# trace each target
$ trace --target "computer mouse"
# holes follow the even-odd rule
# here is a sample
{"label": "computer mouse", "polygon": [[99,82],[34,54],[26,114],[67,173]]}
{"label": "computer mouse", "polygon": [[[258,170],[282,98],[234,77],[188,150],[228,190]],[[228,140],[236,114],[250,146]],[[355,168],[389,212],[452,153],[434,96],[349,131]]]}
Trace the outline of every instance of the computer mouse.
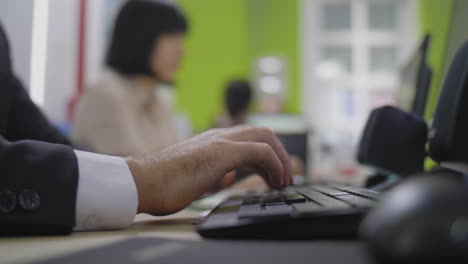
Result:
{"label": "computer mouse", "polygon": [[464,175],[446,170],[442,170],[414,176],[405,181],[386,194],[382,200],[363,220],[359,230],[360,236],[364,239],[371,254],[379,263],[468,263],[468,182]]}

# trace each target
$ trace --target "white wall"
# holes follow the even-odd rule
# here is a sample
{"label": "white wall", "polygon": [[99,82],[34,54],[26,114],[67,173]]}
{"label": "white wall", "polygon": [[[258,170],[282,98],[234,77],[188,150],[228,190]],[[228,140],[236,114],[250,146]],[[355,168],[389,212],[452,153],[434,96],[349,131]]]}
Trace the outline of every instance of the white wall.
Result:
{"label": "white wall", "polygon": [[78,54],[78,44],[79,0],[49,0],[49,11],[47,49],[45,88],[44,110],[47,116],[54,122],[62,122],[66,120],[66,110],[67,104],[76,89],[77,64]]}
{"label": "white wall", "polygon": [[87,21],[86,56],[86,84],[89,85],[96,82],[102,72],[102,68],[105,51],[105,31],[103,15],[105,10],[104,1],[88,1],[87,14]]}
{"label": "white wall", "polygon": [[[78,28],[79,0],[48,0],[48,17],[47,31],[46,54],[45,85],[44,102],[42,107],[48,117],[54,122],[63,122],[66,118],[66,106],[68,101],[76,88],[76,73],[78,50],[77,44],[78,32]],[[9,37],[12,50],[12,56],[15,72],[28,90],[30,86],[31,64],[31,52],[33,39],[34,0],[22,0],[18,1],[0,1],[0,20],[6,30]]]}
{"label": "white wall", "polygon": [[0,1],[0,21],[9,38],[12,51],[12,55],[14,70],[25,85],[28,86],[30,77],[31,44],[32,34],[33,0],[22,0],[20,1]]}
{"label": "white wall", "polygon": [[111,35],[115,18],[121,6],[126,0],[106,0],[92,1],[88,0],[87,9],[87,23],[86,28],[87,32],[86,43],[86,58],[85,85],[92,85],[98,80],[104,68],[104,62],[108,44],[110,40]]}

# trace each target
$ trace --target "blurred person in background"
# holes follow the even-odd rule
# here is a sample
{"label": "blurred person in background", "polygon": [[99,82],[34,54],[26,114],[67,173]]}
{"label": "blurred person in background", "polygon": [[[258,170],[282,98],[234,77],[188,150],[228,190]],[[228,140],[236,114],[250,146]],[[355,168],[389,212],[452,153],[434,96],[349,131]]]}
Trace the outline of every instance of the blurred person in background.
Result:
{"label": "blurred person in background", "polygon": [[158,150],[175,143],[179,140],[176,125],[175,115],[169,105],[157,92],[157,84],[171,83],[180,65],[183,55],[183,38],[188,29],[186,18],[175,5],[158,1],[133,0],[127,2],[121,9],[117,17],[106,61],[107,68],[98,82],[93,86],[86,89],[80,101],[76,112],[72,135],[73,140],[100,153],[123,156],[128,155],[139,155]]}
{"label": "blurred person in background", "polygon": [[[253,99],[253,90],[249,82],[245,80],[233,80],[227,83],[224,96],[225,113],[216,120],[214,126],[217,128],[227,128],[239,125],[247,124],[251,106]],[[237,182],[230,187],[233,189],[239,189],[251,191],[256,191],[266,189],[267,185],[261,176],[253,174],[252,170],[244,168],[240,168],[233,174],[227,175],[220,184],[220,188],[225,187],[235,182]],[[304,175],[305,170],[303,162],[297,156],[290,156],[290,160],[292,165],[292,170],[295,175]]]}
{"label": "blurred person in background", "polygon": [[230,82],[226,87],[224,99],[225,99],[224,104],[225,102],[226,113],[220,116],[215,122],[215,127],[222,128],[230,127],[247,123],[247,119],[250,111],[250,107],[252,100],[252,90],[251,86],[248,81],[242,80],[234,80]]}
{"label": "blurred person in background", "polygon": [[[169,105],[155,92],[157,84],[172,82],[183,57],[183,38],[188,29],[186,18],[176,6],[165,2],[145,0],[132,0],[123,5],[117,17],[106,61],[107,69],[97,84],[86,89],[78,105],[73,128],[72,137],[73,141],[100,153],[121,156],[142,156],[175,144],[178,140],[175,116]],[[223,127],[229,127],[245,123],[251,99],[251,87],[246,81],[234,81],[227,87],[226,100],[229,114]],[[261,176],[255,175],[238,183],[239,188],[254,189],[267,186]],[[215,192],[232,184],[235,178],[244,179],[232,171],[210,190]]]}

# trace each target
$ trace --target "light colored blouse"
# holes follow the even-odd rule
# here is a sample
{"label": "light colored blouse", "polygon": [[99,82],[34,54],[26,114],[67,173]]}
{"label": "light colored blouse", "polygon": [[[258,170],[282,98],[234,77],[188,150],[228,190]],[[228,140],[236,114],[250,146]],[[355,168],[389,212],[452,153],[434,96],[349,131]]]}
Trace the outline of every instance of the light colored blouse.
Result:
{"label": "light colored blouse", "polygon": [[178,139],[175,116],[167,102],[153,89],[139,85],[134,79],[123,76],[108,69],[97,84],[85,90],[78,105],[73,126],[72,139],[77,143],[90,148],[99,153],[121,156],[146,154],[176,143]]}

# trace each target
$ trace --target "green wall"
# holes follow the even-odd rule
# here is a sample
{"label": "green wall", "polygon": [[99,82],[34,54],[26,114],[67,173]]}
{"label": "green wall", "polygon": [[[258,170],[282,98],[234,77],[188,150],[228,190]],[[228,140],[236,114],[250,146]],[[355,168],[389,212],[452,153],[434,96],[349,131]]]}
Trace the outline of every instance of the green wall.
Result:
{"label": "green wall", "polygon": [[210,127],[217,114],[222,111],[222,94],[224,84],[230,79],[239,77],[244,78],[248,77],[249,71],[249,62],[247,50],[247,0],[224,0],[220,1],[206,0],[178,0],[179,4],[188,17],[190,25],[190,31],[186,39],[186,55],[180,72],[176,81],[176,87],[177,107],[179,111],[188,115],[195,130],[199,131]]}
{"label": "green wall", "polygon": [[[196,131],[200,131],[209,128],[217,115],[223,111],[222,96],[224,86],[228,80],[235,78],[249,78],[251,73],[253,61],[259,56],[270,55],[281,55],[287,59],[289,66],[289,73],[288,84],[289,91],[286,103],[286,112],[300,113],[300,85],[299,22],[299,0],[224,0],[220,1],[208,0],[178,0],[179,4],[189,18],[190,30],[186,40],[186,56],[181,70],[177,79],[177,109],[189,116]],[[454,0],[419,0],[420,8],[420,29],[422,34],[431,32],[432,40],[429,58],[429,62],[433,69],[434,74],[425,118],[430,119],[435,109],[440,86],[444,75],[443,71],[450,21]]]}
{"label": "green wall", "polygon": [[300,98],[300,76],[299,45],[300,45],[299,30],[300,17],[299,12],[299,0],[249,0],[249,16],[250,20],[249,35],[250,58],[253,60],[261,56],[270,55],[279,55],[286,59],[288,66],[288,79],[287,81],[288,93],[285,104],[285,111],[291,113],[297,113],[301,111]]}
{"label": "green wall", "polygon": [[440,88],[445,73],[444,68],[448,37],[454,2],[453,0],[419,0],[420,22],[420,30],[422,34],[429,33],[431,34],[431,45],[429,53],[429,61],[434,73],[425,116],[427,120],[431,119],[435,110]]}
{"label": "green wall", "polygon": [[[419,0],[420,31],[422,35],[427,33],[431,34],[431,43],[428,60],[433,70],[433,77],[425,115],[426,120],[431,120],[433,116],[436,107],[437,101],[444,76],[444,63],[446,59],[448,37],[450,28],[450,24],[452,17],[452,12],[454,4],[454,0]],[[429,158],[426,161],[426,169],[430,169],[437,164]]]}
{"label": "green wall", "polygon": [[299,111],[299,44],[298,30],[299,26],[298,5],[299,0],[193,0],[177,0],[178,3],[188,17],[190,25],[190,31],[186,39],[186,55],[180,72],[176,81],[176,104],[178,111],[187,114],[190,118],[196,132],[210,128],[216,116],[224,110],[222,99],[225,84],[232,78],[250,78],[253,62],[258,56],[269,55],[282,55],[287,59],[289,66],[289,93],[286,103],[286,111],[295,113]]}

